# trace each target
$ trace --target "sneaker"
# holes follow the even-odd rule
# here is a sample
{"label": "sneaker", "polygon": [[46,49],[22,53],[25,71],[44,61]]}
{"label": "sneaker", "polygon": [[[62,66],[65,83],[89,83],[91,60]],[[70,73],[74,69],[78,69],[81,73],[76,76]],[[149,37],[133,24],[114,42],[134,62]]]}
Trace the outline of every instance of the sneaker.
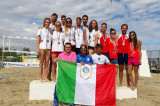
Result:
{"label": "sneaker", "polygon": [[56,99],[54,99],[54,103],[53,106],[58,106],[58,100]]}

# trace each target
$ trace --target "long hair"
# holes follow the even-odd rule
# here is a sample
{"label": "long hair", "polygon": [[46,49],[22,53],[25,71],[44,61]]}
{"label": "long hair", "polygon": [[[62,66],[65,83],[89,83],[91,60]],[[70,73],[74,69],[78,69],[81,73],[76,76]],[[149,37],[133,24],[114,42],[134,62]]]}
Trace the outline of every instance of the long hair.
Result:
{"label": "long hair", "polygon": [[50,21],[50,18],[45,18],[43,22],[43,27],[45,27],[45,21],[48,20]]}
{"label": "long hair", "polygon": [[89,32],[92,32],[93,28],[92,26],[92,22],[95,21],[96,23],[95,30],[98,31],[98,25],[96,20],[92,20],[89,25]]}
{"label": "long hair", "polygon": [[131,37],[130,37],[132,32],[133,33],[135,34],[135,35],[133,43],[134,44],[134,48],[136,51],[137,43],[137,35],[136,35],[135,31],[131,31],[129,34],[129,42],[131,42]]}
{"label": "long hair", "polygon": [[[67,23],[65,26],[65,36],[67,34],[68,28]],[[68,18],[69,19],[72,21],[72,20],[69,16],[66,20],[66,22]]]}

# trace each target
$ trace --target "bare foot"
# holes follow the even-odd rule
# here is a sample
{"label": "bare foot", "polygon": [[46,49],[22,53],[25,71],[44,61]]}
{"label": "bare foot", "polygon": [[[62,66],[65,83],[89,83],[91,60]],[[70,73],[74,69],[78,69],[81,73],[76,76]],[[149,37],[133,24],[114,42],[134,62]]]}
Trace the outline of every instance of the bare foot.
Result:
{"label": "bare foot", "polygon": [[55,82],[56,82],[56,78],[52,80],[54,81]]}
{"label": "bare foot", "polygon": [[122,84],[119,84],[118,87],[122,87]]}
{"label": "bare foot", "polygon": [[50,82],[50,80],[49,79],[45,79],[45,82]]}
{"label": "bare foot", "polygon": [[131,85],[127,85],[128,88],[131,88]]}
{"label": "bare foot", "polygon": [[40,79],[40,82],[43,82],[43,79]]}
{"label": "bare foot", "polygon": [[132,86],[131,88],[133,91],[136,87],[137,86]]}

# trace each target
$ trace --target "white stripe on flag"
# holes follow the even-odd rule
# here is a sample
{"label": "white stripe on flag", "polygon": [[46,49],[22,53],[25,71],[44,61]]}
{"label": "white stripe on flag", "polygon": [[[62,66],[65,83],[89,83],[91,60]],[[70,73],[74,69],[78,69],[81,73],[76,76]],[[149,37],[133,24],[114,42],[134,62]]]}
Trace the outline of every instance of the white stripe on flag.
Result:
{"label": "white stripe on flag", "polygon": [[95,105],[95,99],[96,83],[96,65],[92,65],[92,76],[88,79],[86,79],[86,80],[81,77],[80,74],[80,64],[77,64],[76,80],[75,96],[74,101],[75,104],[91,105]]}

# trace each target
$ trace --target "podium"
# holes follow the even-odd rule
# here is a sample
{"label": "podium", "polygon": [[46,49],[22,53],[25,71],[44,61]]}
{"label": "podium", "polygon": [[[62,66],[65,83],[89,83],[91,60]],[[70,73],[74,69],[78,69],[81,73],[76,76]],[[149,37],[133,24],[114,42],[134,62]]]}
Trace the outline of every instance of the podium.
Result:
{"label": "podium", "polygon": [[40,82],[39,80],[35,80],[31,82],[30,81],[29,92],[29,100],[53,100],[54,98],[53,93],[54,95],[55,85],[57,83],[53,82]]}
{"label": "podium", "polygon": [[[53,93],[54,95],[55,85],[57,83],[53,82],[40,82],[39,80],[35,80],[31,82],[30,81],[29,92],[29,100],[52,100],[52,102],[54,98]],[[125,86],[121,86],[123,87],[116,87],[116,99],[121,99],[119,100],[133,98],[137,98],[137,89],[133,90],[132,90],[129,88]]]}

